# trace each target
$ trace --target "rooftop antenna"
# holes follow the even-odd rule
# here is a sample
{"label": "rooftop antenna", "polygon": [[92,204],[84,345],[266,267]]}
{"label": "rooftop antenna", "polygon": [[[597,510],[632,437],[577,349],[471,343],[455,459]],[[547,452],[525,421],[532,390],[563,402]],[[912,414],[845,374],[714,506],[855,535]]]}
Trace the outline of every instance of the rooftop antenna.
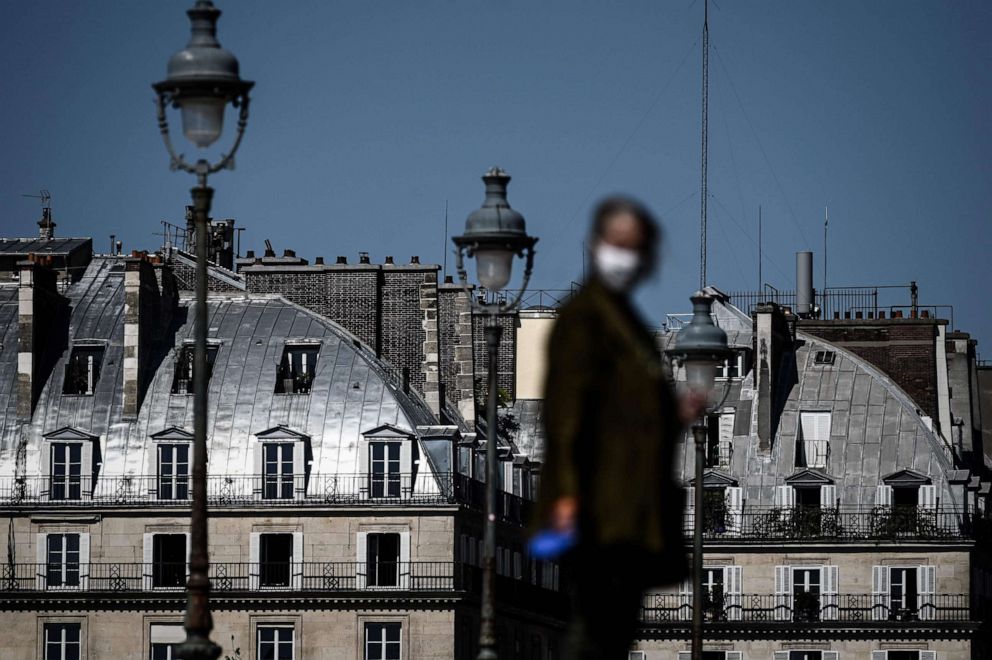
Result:
{"label": "rooftop antenna", "polygon": [[50,192],[46,189],[42,189],[38,195],[30,194],[21,194],[21,196],[26,197],[36,198],[41,200],[41,205],[43,209],[46,208],[51,209],[51,202],[52,196]]}
{"label": "rooftop antenna", "polygon": [[763,289],[762,264],[762,206],[759,204],[758,225],[758,268],[759,288],[758,287],[759,294]]}
{"label": "rooftop antenna", "polygon": [[708,151],[708,57],[709,43],[708,20],[708,0],[704,0],[704,14],[702,60],[702,118],[701,173],[700,248],[700,290],[706,286],[707,274],[707,217]]}
{"label": "rooftop antenna", "polygon": [[443,262],[443,274],[446,280],[447,274],[447,254],[448,250],[447,246],[448,234],[448,201],[446,198],[444,209],[444,241],[442,246]]}
{"label": "rooftop antenna", "polygon": [[823,306],[824,317],[826,314],[827,279],[827,254],[828,214],[828,207],[825,205],[824,216],[824,228],[823,251]]}

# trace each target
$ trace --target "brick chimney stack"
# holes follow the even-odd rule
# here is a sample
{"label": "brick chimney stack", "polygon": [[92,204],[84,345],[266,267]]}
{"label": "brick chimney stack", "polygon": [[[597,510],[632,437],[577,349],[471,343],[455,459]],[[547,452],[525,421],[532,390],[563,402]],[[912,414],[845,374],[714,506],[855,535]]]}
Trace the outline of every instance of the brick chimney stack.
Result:
{"label": "brick chimney stack", "polygon": [[18,313],[19,333],[17,371],[17,414],[20,419],[27,420],[31,419],[34,407],[55,363],[66,347],[68,339],[68,302],[57,290],[57,276],[50,268],[34,259],[19,262]]}
{"label": "brick chimney stack", "polygon": [[789,365],[791,356],[792,376],[796,379],[794,355],[794,349],[785,312],[776,303],[764,303],[757,306],[753,319],[753,326],[755,365],[755,385],[757,392],[757,429],[759,440],[759,451],[767,453],[771,450],[784,403],[779,395],[783,388],[791,387]]}
{"label": "brick chimney stack", "polygon": [[125,260],[124,295],[123,392],[123,415],[127,418],[137,417],[144,394],[148,384],[146,380],[153,347],[156,342],[165,332],[171,321],[171,310],[176,305],[174,296],[169,296],[168,291],[171,278],[163,277],[163,286],[161,290],[154,266],[146,254],[138,253]]}
{"label": "brick chimney stack", "polygon": [[43,240],[50,240],[54,238],[54,230],[57,224],[52,220],[51,207],[43,207],[43,218],[38,222],[39,228],[39,237]]}

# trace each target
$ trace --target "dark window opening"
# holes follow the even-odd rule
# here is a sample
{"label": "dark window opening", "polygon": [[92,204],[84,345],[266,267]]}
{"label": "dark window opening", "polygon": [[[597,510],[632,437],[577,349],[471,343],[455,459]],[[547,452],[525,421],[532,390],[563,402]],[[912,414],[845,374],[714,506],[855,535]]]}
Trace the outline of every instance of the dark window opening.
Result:
{"label": "dark window opening", "polygon": [[372,498],[399,498],[401,493],[400,454],[401,446],[399,442],[371,442],[369,447],[370,457],[369,473],[370,483],[370,493]]}
{"label": "dark window opening", "polygon": [[51,448],[50,498],[56,500],[70,500],[81,499],[81,455],[82,445],[78,443],[52,443]]}
{"label": "dark window opening", "polygon": [[808,569],[794,569],[793,573],[794,621],[820,621],[820,587],[821,571],[818,567]]}
{"label": "dark window opening", "polygon": [[47,549],[46,556],[46,588],[75,587],[80,586],[80,534],[48,534],[46,538]]}
{"label": "dark window opening", "polygon": [[263,448],[263,499],[293,499],[294,475],[293,458],[294,448],[293,443],[264,443]]}
{"label": "dark window opening", "polygon": [[45,623],[44,628],[44,660],[79,660],[81,653],[81,625],[77,623]]}
{"label": "dark window opening", "polygon": [[720,427],[718,415],[708,415],[706,421],[707,433],[705,457],[705,467],[717,467],[720,463]]}
{"label": "dark window opening", "polygon": [[63,390],[63,394],[72,395],[92,395],[98,382],[104,351],[103,347],[78,346],[73,348],[72,352],[66,364]]}
{"label": "dark window opening", "polygon": [[904,568],[892,567],[890,571],[890,618],[898,620],[906,620],[915,619],[918,614],[918,593],[917,568]]}
{"label": "dark window opening", "polygon": [[726,492],[725,488],[704,488],[703,493],[703,527],[704,533],[714,533],[721,534],[726,531],[727,521]]}
{"label": "dark window opening", "polygon": [[171,643],[153,642],[151,645],[151,660],[173,660],[178,657],[175,653],[174,647],[177,645]]}
{"label": "dark window opening", "polygon": [[384,587],[398,586],[400,547],[400,535],[396,533],[369,533],[367,537],[367,560],[366,564],[367,576],[367,586]]}
{"label": "dark window opening", "polygon": [[836,355],[834,351],[821,350],[814,353],[814,364],[819,365],[834,365]]}
{"label": "dark window opening", "polygon": [[258,656],[260,660],[293,660],[294,656],[293,642],[294,630],[292,626],[283,625],[281,626],[259,626],[257,630],[258,638]]}
{"label": "dark window opening", "polygon": [[789,660],[822,660],[822,655],[821,651],[790,651],[789,656]]}
{"label": "dark window opening", "polygon": [[161,444],[159,448],[158,493],[159,499],[170,499],[184,500],[189,498],[189,444]]}
{"label": "dark window opening", "polygon": [[365,641],[364,660],[401,660],[401,623],[365,623]]}
{"label": "dark window opening", "polygon": [[182,588],[186,582],[186,538],[184,534],[157,534],[152,537],[152,585],[156,588]]}
{"label": "dark window opening", "polygon": [[887,660],[920,660],[920,656],[919,651],[893,650],[889,650],[887,653]]}
{"label": "dark window opening", "polygon": [[[174,375],[171,393],[176,394],[191,394],[195,393],[194,378],[194,347],[190,345],[185,345],[180,348],[175,365]],[[217,354],[218,347],[207,345],[207,380],[209,383]]]}
{"label": "dark window opening", "polygon": [[919,487],[894,487],[892,491],[893,495],[892,499],[894,507],[907,508],[916,508],[919,504]]}
{"label": "dark window opening", "polygon": [[259,541],[259,584],[264,587],[288,587],[290,582],[293,542],[293,534],[261,534]]}
{"label": "dark window opening", "polygon": [[305,394],[310,392],[316,369],[316,364],[319,350],[319,346],[285,346],[278,368],[275,389],[275,393],[284,394]]}
{"label": "dark window opening", "polygon": [[796,487],[795,489],[797,506],[804,509],[819,509],[821,505],[820,496],[821,496],[820,489],[817,485],[813,487]]}

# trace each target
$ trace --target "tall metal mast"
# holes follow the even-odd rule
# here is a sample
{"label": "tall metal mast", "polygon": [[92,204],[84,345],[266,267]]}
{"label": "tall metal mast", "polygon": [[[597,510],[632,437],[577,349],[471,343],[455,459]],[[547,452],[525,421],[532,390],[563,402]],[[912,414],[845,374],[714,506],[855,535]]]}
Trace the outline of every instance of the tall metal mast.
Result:
{"label": "tall metal mast", "polygon": [[701,206],[700,229],[700,290],[706,286],[707,274],[707,227],[708,143],[708,50],[709,44],[708,21],[708,0],[704,0],[704,12],[702,70],[702,129],[701,160]]}

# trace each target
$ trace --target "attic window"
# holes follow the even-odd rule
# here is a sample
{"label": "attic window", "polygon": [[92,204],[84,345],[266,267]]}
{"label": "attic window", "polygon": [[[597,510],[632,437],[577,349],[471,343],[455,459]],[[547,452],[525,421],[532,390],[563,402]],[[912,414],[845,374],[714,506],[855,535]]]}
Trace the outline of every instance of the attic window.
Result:
{"label": "attic window", "polygon": [[277,371],[275,394],[309,394],[316,370],[316,364],[320,345],[312,344],[286,344]]}
{"label": "attic window", "polygon": [[834,351],[821,350],[816,352],[814,356],[814,364],[819,365],[834,365],[836,355]]}
{"label": "attic window", "polygon": [[[176,394],[194,394],[193,366],[195,349],[193,345],[184,345],[180,348],[176,361],[171,393]],[[211,378],[213,366],[216,359],[218,346],[207,345],[207,382]]]}
{"label": "attic window", "polygon": [[73,348],[69,359],[66,364],[63,390],[63,394],[72,395],[92,395],[99,378],[104,351],[103,346],[77,346]]}

